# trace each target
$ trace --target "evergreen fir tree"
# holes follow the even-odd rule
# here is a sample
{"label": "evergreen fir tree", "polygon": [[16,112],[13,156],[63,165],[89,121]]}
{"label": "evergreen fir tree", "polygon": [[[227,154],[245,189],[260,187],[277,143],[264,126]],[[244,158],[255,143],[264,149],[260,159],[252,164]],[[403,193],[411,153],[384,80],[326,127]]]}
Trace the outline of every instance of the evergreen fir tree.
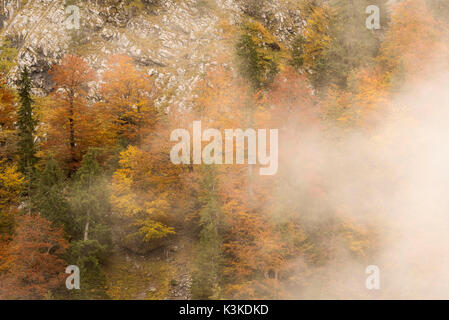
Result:
{"label": "evergreen fir tree", "polygon": [[200,202],[202,206],[200,213],[200,223],[201,229],[195,264],[195,270],[193,274],[192,293],[194,299],[217,299],[220,295],[220,278],[222,261],[221,248],[222,242],[220,230],[222,226],[222,220],[219,199],[216,190],[217,180],[215,167],[211,166],[202,166],[201,171],[202,178],[201,183]]}
{"label": "evergreen fir tree", "polygon": [[109,232],[106,226],[108,224],[110,211],[109,194],[107,186],[107,182],[96,159],[97,152],[91,148],[83,158],[81,165],[74,178],[74,183],[71,192],[71,204],[75,214],[78,225],[82,228],[82,240],[88,240],[93,237],[102,242],[109,242]]}
{"label": "evergreen fir tree", "polygon": [[74,218],[68,201],[64,192],[65,187],[64,182],[64,175],[56,160],[50,158],[46,163],[44,170],[39,175],[35,187],[35,191],[33,195],[33,206],[34,210],[40,213],[44,217],[58,227],[63,226],[67,234],[71,237],[76,237],[77,234],[80,234],[80,230],[74,222]]}
{"label": "evergreen fir tree", "polygon": [[33,111],[33,106],[32,108],[33,101],[31,97],[31,80],[27,69],[25,68],[21,74],[21,78],[19,81],[19,92],[20,102],[18,112],[18,119],[17,124],[18,128],[19,144],[18,154],[19,160],[19,169],[29,181],[31,178],[31,174],[33,174],[35,170],[35,165],[37,161],[35,141],[35,128],[37,124],[37,120]]}
{"label": "evergreen fir tree", "polygon": [[[348,84],[348,79],[353,71],[362,66],[372,63],[373,58],[377,55],[380,47],[381,39],[381,35],[387,26],[389,18],[386,8],[386,0],[358,0],[354,1],[340,0],[330,0],[329,4],[333,11],[333,16],[330,25],[331,36],[332,38],[330,47],[325,56],[328,68],[326,69],[327,77],[332,83],[342,88],[346,88]],[[366,20],[368,16],[366,13],[366,8],[371,5],[376,5],[380,11],[380,30],[369,30],[366,26]]]}
{"label": "evergreen fir tree", "polygon": [[80,269],[83,276],[81,280],[81,290],[70,293],[71,298],[83,299],[92,298],[107,298],[106,291],[106,279],[101,267],[105,262],[108,253],[112,249],[112,244],[110,222],[110,213],[109,194],[107,186],[107,181],[104,176],[99,164],[96,159],[97,153],[94,149],[90,149],[83,158],[81,165],[75,175],[70,197],[70,203],[75,217],[75,221],[77,228],[80,232],[76,241],[72,242],[68,258],[69,263],[77,265]]}

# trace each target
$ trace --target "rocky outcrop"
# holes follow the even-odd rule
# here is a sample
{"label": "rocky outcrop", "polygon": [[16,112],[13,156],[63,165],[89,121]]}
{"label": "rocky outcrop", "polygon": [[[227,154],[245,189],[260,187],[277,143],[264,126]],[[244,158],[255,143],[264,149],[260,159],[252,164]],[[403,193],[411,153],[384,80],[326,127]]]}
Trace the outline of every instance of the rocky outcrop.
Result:
{"label": "rocky outcrop", "polygon": [[[135,60],[136,64],[154,78],[156,84],[163,93],[157,102],[161,105],[175,105],[186,108],[196,83],[209,66],[217,64],[217,56],[224,50],[232,50],[220,26],[220,21],[227,20],[229,24],[238,24],[245,13],[244,6],[241,0],[154,0],[128,1],[113,0],[79,1],[74,2],[79,9],[80,27],[76,30],[67,29],[66,21],[69,15],[66,11],[65,0],[35,0],[26,2],[23,6],[6,12],[8,21],[2,31],[2,35],[8,37],[18,49],[18,67],[12,70],[8,78],[12,85],[17,76],[17,71],[26,66],[30,69],[36,93],[44,95],[51,90],[51,79],[47,73],[53,64],[58,62],[68,52],[82,55],[99,74],[103,72],[109,55],[118,53],[127,54]],[[301,27],[299,13],[286,6],[281,6],[282,0],[267,2],[262,9],[260,17],[281,41],[289,41],[291,35]]]}

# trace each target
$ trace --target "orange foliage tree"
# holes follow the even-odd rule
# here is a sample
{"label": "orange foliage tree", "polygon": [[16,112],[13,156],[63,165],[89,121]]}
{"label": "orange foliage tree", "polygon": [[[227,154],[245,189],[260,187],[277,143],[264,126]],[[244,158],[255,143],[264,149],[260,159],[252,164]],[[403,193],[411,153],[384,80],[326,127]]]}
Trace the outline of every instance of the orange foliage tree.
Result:
{"label": "orange foliage tree", "polygon": [[0,157],[6,158],[10,158],[14,152],[14,147],[15,141],[13,138],[15,127],[15,123],[16,117],[15,113],[14,96],[13,92],[6,86],[6,82],[0,74]]}
{"label": "orange foliage tree", "polygon": [[172,226],[174,217],[173,213],[177,195],[175,191],[179,184],[176,171],[170,170],[171,163],[169,159],[161,162],[150,153],[133,146],[130,146],[120,154],[119,167],[113,176],[111,202],[114,215],[120,223],[121,229],[121,243],[126,247],[138,252],[145,252],[160,245],[162,240],[175,233]]}
{"label": "orange foliage tree", "polygon": [[6,259],[1,261],[0,268],[3,272],[0,276],[0,297],[4,299],[44,299],[51,289],[55,289],[63,284],[64,274],[66,265],[61,257],[68,248],[68,244],[64,237],[62,229],[56,229],[52,227],[51,223],[39,215],[25,215],[19,219],[15,235],[12,241],[6,250],[7,254]]}
{"label": "orange foliage tree", "polygon": [[13,230],[14,218],[18,211],[18,207],[20,202],[20,196],[23,190],[24,183],[24,179],[22,175],[15,164],[9,163],[4,159],[0,161],[0,235],[11,234]]}
{"label": "orange foliage tree", "polygon": [[[274,128],[284,129],[290,129],[304,127],[310,128],[319,124],[319,108],[317,99],[313,94],[312,88],[305,76],[299,73],[292,67],[288,67],[275,78],[273,83],[262,99],[262,103],[266,104],[266,111],[261,116],[265,126],[269,125]],[[266,118],[268,115],[269,119]]]}
{"label": "orange foliage tree", "polygon": [[[217,192],[220,209],[223,214],[222,250],[224,258],[222,275],[224,285],[222,296],[235,298],[276,297],[278,293],[274,288],[277,284],[277,280],[268,277],[269,271],[277,270],[282,263],[282,244],[269,220],[262,209],[266,201],[266,193],[260,190],[269,185],[269,179],[260,179],[252,173],[255,166],[243,165],[225,165],[216,167],[217,173],[217,183],[214,187]],[[265,128],[277,121],[269,113],[270,108],[265,107],[258,98],[260,94],[254,95],[249,87],[235,76],[229,69],[220,66],[210,70],[198,86],[193,112],[185,116],[186,119],[202,120],[203,130],[214,128],[223,132],[226,129],[248,128],[250,120],[257,120],[257,126]],[[192,182],[203,174],[200,166],[193,166]],[[201,190],[201,185],[193,184],[198,193],[213,192],[213,190]]]}
{"label": "orange foliage tree", "polygon": [[62,60],[60,64],[53,66],[51,73],[54,84],[54,88],[52,105],[49,111],[48,118],[44,120],[48,127],[48,135],[43,146],[52,153],[60,160],[67,164],[71,172],[78,168],[83,155],[87,152],[88,148],[92,146],[96,146],[101,135],[97,134],[98,124],[94,112],[88,105],[87,98],[89,82],[94,81],[96,77],[94,71],[91,70],[85,60],[75,55],[67,55]]}
{"label": "orange foliage tree", "polygon": [[123,55],[114,55],[108,60],[107,69],[103,75],[103,84],[100,89],[100,94],[103,100],[100,104],[105,127],[112,134],[112,138],[116,140],[122,140],[125,144],[135,144],[141,146],[145,138],[150,133],[158,119],[158,113],[154,105],[154,87],[148,75],[136,69],[130,57]]}
{"label": "orange foliage tree", "polygon": [[349,88],[345,90],[332,87],[324,102],[326,109],[326,116],[340,127],[347,129],[353,127],[365,129],[374,128],[384,120],[389,110],[391,93],[406,84],[435,74],[436,69],[446,70],[449,50],[447,43],[448,32],[440,27],[423,0],[404,1],[394,6],[391,18],[391,22],[387,31],[378,56],[374,59],[372,66],[365,66],[355,70],[349,78]]}
{"label": "orange foliage tree", "polygon": [[392,14],[391,22],[381,49],[381,53],[378,59],[382,66],[384,71],[391,78],[398,77],[399,71],[402,75],[407,74],[408,77],[415,78],[424,72],[429,63],[447,59],[448,48],[447,43],[447,31],[439,26],[438,21],[433,17],[424,0],[408,0],[397,4]]}

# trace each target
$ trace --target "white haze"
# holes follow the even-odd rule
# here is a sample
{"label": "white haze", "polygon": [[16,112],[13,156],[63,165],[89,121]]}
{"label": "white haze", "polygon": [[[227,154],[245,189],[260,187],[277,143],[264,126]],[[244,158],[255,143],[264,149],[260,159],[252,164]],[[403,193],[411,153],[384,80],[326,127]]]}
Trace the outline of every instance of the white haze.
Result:
{"label": "white haze", "polygon": [[[310,170],[317,172],[324,180],[322,188],[326,191],[325,203],[321,206],[342,210],[350,219],[375,231],[378,235],[376,244],[380,251],[356,263],[352,257],[344,257],[344,263],[329,263],[326,267],[327,281],[319,280],[302,288],[289,288],[293,298],[390,299],[436,299],[449,298],[449,82],[449,74],[420,83],[406,87],[395,97],[383,124],[369,135],[353,134],[338,143],[330,143],[321,138],[306,139],[304,135],[296,150],[294,165],[288,174],[297,178],[298,183],[307,183]],[[365,286],[365,269],[369,264],[380,267],[380,290],[367,290]]]}

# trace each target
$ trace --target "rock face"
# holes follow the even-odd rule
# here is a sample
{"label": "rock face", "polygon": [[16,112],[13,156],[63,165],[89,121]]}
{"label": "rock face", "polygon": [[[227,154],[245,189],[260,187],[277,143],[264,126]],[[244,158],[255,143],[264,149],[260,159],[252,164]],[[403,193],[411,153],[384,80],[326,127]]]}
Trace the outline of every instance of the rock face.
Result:
{"label": "rock face", "polygon": [[[16,79],[17,71],[26,66],[31,70],[35,94],[47,94],[51,89],[51,77],[47,74],[52,65],[59,62],[66,53],[73,53],[83,56],[96,71],[101,75],[105,68],[106,61],[110,55],[118,53],[126,54],[132,57],[138,66],[152,76],[157,86],[164,92],[159,99],[158,104],[186,107],[196,83],[209,66],[218,64],[217,57],[224,52],[232,52],[232,44],[222,27],[223,21],[231,25],[238,24],[248,12],[248,0],[144,0],[136,1],[108,0],[76,1],[54,0],[35,0],[19,5],[17,0],[6,0],[0,19],[4,26],[1,32],[2,36],[9,38],[18,49],[18,65],[9,75],[10,84]],[[281,41],[287,42],[301,27],[299,12],[284,4],[284,0],[265,1],[256,14]],[[79,18],[79,29],[73,28],[74,20]]]}

